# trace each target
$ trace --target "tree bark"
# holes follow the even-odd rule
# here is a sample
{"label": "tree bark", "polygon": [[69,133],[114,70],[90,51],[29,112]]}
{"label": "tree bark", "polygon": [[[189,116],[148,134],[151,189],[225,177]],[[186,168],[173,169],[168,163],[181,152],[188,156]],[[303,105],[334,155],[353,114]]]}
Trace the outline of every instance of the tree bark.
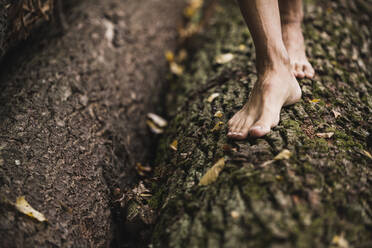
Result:
{"label": "tree bark", "polygon": [[[67,33],[61,37],[50,36],[47,29],[26,46],[2,63],[0,77],[0,247],[106,247],[117,244],[118,240],[112,241],[116,222],[125,221],[116,219],[116,199],[120,197],[130,184],[136,181],[137,174],[134,168],[136,162],[145,163],[150,155],[152,140],[146,125],[146,114],[158,110],[159,97],[164,85],[167,65],[164,55],[165,50],[174,48],[177,34],[177,25],[180,20],[183,1],[176,0],[166,1],[159,0],[121,1],[117,0],[101,1],[81,1],[67,16],[70,27]],[[40,222],[19,212],[15,206],[16,197],[24,196],[33,208],[45,215],[47,222]],[[120,240],[124,242],[130,237],[125,236]],[[125,235],[119,230],[119,235]]]}
{"label": "tree bark", "polygon": [[[181,76],[173,78],[168,103],[168,112],[171,119],[168,130],[160,142],[157,154],[154,193],[149,205],[160,211],[152,238],[153,247],[368,247],[372,245],[372,158],[371,125],[372,100],[370,39],[371,14],[355,2],[310,2],[306,5],[304,31],[308,54],[317,74],[313,80],[299,79],[303,94],[301,102],[282,110],[280,123],[266,137],[241,141],[228,141],[226,123],[245,103],[256,79],[255,56],[252,40],[235,3],[220,1],[205,30],[192,38],[193,47],[185,46],[191,58],[184,64],[185,70]],[[224,167],[215,181],[200,186],[200,180],[213,165],[223,157],[225,162]],[[230,62],[216,63],[216,56],[231,53],[234,57]],[[273,159],[285,149],[289,150],[291,156]],[[219,94],[215,99],[209,98],[214,92]],[[224,116],[215,115],[220,110]]]}

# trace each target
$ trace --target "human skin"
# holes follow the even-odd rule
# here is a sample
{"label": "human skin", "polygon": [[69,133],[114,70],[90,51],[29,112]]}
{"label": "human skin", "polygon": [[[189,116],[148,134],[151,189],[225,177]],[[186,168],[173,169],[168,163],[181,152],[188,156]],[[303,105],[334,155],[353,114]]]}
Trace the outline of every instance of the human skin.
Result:
{"label": "human skin", "polygon": [[270,132],[270,129],[278,124],[280,119],[280,112],[282,107],[288,105],[293,104],[299,101],[301,97],[301,90],[295,77],[313,77],[314,72],[306,57],[301,28],[302,14],[302,4],[301,0],[286,0],[280,1],[280,11],[278,0],[238,0],[243,15],[253,39],[256,51],[257,80],[250,95],[246,104],[228,121],[229,129],[227,136],[234,139],[244,139],[249,135],[253,137],[260,137],[265,135]]}

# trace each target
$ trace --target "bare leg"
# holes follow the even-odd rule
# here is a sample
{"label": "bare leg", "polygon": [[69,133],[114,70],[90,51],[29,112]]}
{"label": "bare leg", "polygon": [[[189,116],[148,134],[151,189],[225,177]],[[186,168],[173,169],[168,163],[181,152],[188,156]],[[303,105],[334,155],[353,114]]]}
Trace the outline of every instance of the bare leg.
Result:
{"label": "bare leg", "polygon": [[253,38],[256,50],[256,63],[258,74],[258,79],[247,102],[242,109],[233,116],[229,122],[229,131],[228,136],[237,139],[243,139],[247,137],[248,133],[252,136],[259,137],[268,133],[272,127],[278,124],[282,106],[295,103],[301,98],[301,91],[297,81],[292,72],[289,58],[284,44],[282,38],[281,26],[278,2],[277,0],[238,0],[242,12]]}
{"label": "bare leg", "polygon": [[314,75],[314,69],[308,61],[305,51],[304,39],[302,33],[301,25],[303,17],[302,0],[279,0],[279,5],[281,21],[283,40],[285,45],[291,62],[292,70],[296,77],[301,78],[307,77],[308,78],[312,78]]}

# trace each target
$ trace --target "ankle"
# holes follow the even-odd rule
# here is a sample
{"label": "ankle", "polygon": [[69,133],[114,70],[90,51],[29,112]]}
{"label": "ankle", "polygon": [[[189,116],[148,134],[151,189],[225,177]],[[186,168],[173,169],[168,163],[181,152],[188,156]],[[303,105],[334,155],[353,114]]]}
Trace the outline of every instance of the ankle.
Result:
{"label": "ankle", "polygon": [[258,53],[257,54],[256,66],[258,74],[261,75],[265,74],[268,71],[273,71],[281,69],[283,69],[283,67],[290,68],[290,60],[287,52],[285,48],[281,48],[283,49],[269,49],[266,51]]}
{"label": "ankle", "polygon": [[301,13],[296,13],[298,14],[294,14],[282,15],[281,18],[281,25],[284,26],[288,25],[295,26],[301,26],[303,18],[303,14]]}

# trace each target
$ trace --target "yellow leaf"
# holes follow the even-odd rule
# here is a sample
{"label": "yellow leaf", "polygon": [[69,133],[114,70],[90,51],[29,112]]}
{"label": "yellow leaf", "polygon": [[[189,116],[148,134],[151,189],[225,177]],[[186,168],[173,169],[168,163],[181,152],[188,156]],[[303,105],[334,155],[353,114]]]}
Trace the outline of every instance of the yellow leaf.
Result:
{"label": "yellow leaf", "polygon": [[343,248],[348,248],[349,246],[348,241],[342,236],[335,235],[333,238],[331,243],[334,245],[338,245],[336,246]]}
{"label": "yellow leaf", "polygon": [[276,179],[279,181],[283,179],[284,178],[280,175],[276,175]]}
{"label": "yellow leaf", "polygon": [[214,117],[221,118],[223,115],[224,114],[220,111],[217,111],[214,115]]}
{"label": "yellow leaf", "polygon": [[290,158],[292,154],[289,150],[285,149],[283,149],[279,154],[274,157],[274,160],[285,160]]}
{"label": "yellow leaf", "polygon": [[326,133],[316,133],[316,136],[322,138],[331,138],[334,134],[334,132],[328,132]]}
{"label": "yellow leaf", "polygon": [[174,53],[173,52],[168,50],[168,51],[165,52],[165,56],[167,61],[169,62],[173,62],[174,60]]}
{"label": "yellow leaf", "polygon": [[225,53],[227,54],[221,54],[217,56],[215,60],[216,62],[216,63],[220,64],[224,64],[230,62],[234,57],[234,55],[230,53]]}
{"label": "yellow leaf", "polygon": [[221,128],[224,124],[223,122],[219,121],[219,123],[218,121],[214,127],[213,127],[211,131],[214,132],[220,130]]}
{"label": "yellow leaf", "polygon": [[184,11],[184,15],[189,18],[193,16],[195,13],[197,9],[193,8],[190,6],[189,6],[185,8]]}
{"label": "yellow leaf", "polygon": [[239,49],[240,51],[244,51],[248,48],[243,44],[240,44],[242,45],[239,45]]}
{"label": "yellow leaf", "polygon": [[225,162],[224,158],[221,158],[207,171],[201,179],[199,183],[199,185],[203,185],[204,186],[209,184],[217,180],[217,178],[224,167],[225,166]]}
{"label": "yellow leaf", "polygon": [[174,62],[170,62],[170,68],[171,72],[177,75],[182,75],[183,73],[183,67]]}
{"label": "yellow leaf", "polygon": [[207,101],[211,103],[212,102],[214,102],[212,101],[220,95],[219,93],[214,93],[212,94],[208,97]]}
{"label": "yellow leaf", "polygon": [[309,101],[312,103],[317,103],[321,100],[319,99],[313,99]]}
{"label": "yellow leaf", "polygon": [[36,219],[41,222],[46,221],[48,221],[47,220],[43,214],[37,211],[33,208],[30,205],[27,201],[26,201],[24,196],[21,196],[16,199],[16,203],[15,206],[17,210],[31,217]]}
{"label": "yellow leaf", "polygon": [[372,159],[372,155],[368,152],[369,151],[363,150],[363,152],[368,158]]}
{"label": "yellow leaf", "polygon": [[175,151],[177,151],[178,143],[178,142],[179,141],[175,140],[170,144],[170,148],[174,150]]}

